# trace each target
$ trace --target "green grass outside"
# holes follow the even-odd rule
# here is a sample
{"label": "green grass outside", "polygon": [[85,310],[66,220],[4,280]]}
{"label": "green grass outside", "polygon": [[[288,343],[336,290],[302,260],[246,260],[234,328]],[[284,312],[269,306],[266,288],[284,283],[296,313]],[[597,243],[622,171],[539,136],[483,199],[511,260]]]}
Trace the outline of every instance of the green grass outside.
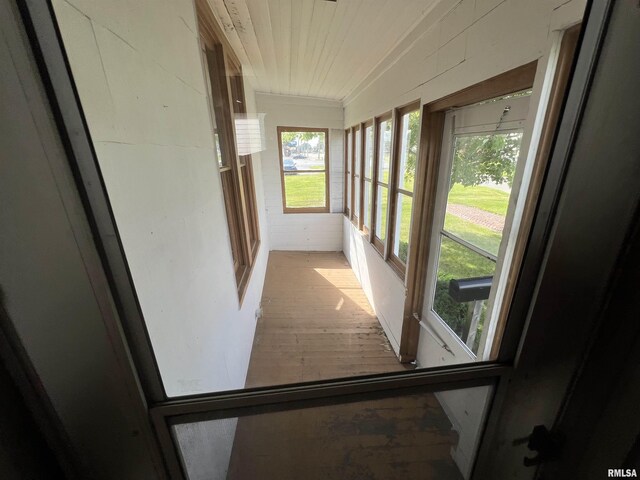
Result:
{"label": "green grass outside", "polygon": [[472,186],[466,187],[460,184],[454,184],[449,193],[448,198],[448,203],[463,205],[477,208],[489,212],[500,215],[505,216],[507,211],[509,197],[509,193],[491,187],[483,186]]}
{"label": "green grass outside", "polygon": [[289,208],[320,208],[325,207],[325,174],[301,174],[284,174],[285,181],[286,205]]}
{"label": "green grass outside", "polygon": [[500,233],[474,223],[451,214],[446,214],[445,219],[445,230],[475,245],[492,254],[497,255],[502,236]]}

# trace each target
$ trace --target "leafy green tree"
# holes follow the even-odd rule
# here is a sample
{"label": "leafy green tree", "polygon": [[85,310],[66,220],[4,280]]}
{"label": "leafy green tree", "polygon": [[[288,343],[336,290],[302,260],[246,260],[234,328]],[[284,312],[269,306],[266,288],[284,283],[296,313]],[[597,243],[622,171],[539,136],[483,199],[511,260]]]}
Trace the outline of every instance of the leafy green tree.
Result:
{"label": "leafy green tree", "polygon": [[282,143],[287,144],[297,139],[298,145],[302,142],[307,142],[313,139],[317,134],[313,132],[282,132]]}
{"label": "leafy green tree", "polygon": [[409,179],[413,179],[415,175],[418,150],[420,122],[420,112],[418,111],[409,113],[408,124],[407,158],[406,164],[407,168],[405,175],[405,181],[409,181]]}
{"label": "leafy green tree", "polygon": [[490,181],[499,184],[506,183],[511,187],[513,180],[516,163],[518,158],[522,134],[517,132],[490,135],[480,135],[460,136],[456,138],[455,147],[455,154],[452,168],[451,187],[457,182],[465,186],[475,186]]}

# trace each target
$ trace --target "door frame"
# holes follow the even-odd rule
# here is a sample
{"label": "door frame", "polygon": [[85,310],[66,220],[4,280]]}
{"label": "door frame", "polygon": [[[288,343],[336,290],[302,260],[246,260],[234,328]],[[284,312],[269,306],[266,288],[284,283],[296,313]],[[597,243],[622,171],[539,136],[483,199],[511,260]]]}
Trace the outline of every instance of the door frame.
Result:
{"label": "door frame", "polygon": [[[503,426],[511,420],[505,413],[522,407],[523,401],[512,393],[511,379],[526,374],[519,367],[527,357],[535,364],[536,358],[533,347],[544,348],[546,339],[527,335],[525,324],[541,328],[553,319],[530,315],[532,293],[539,288],[542,262],[555,233],[554,222],[568,166],[606,30],[612,2],[589,3],[586,10],[580,50],[575,66],[568,95],[563,97],[559,129],[554,128],[553,148],[524,257],[502,343],[495,362],[362,377],[273,388],[263,388],[170,399],[166,395],[144,321],[88,128],[51,4],[34,0],[17,0],[47,93],[92,230],[127,339],[124,349],[132,351],[132,358],[123,358],[124,363],[141,381],[140,399],[148,404],[159,442],[164,448],[166,467],[177,478],[183,477],[174,448],[167,443],[168,428],[164,428],[170,415],[203,411],[257,408],[287,410],[304,406],[341,403],[373,396],[393,396],[416,389],[430,391],[490,384],[496,388],[483,432],[472,478],[496,478],[482,474],[492,468],[493,455],[490,447],[504,436]],[[468,105],[484,98],[494,97],[531,87],[536,68],[536,61],[477,85],[475,90],[466,90],[423,106],[418,174],[416,203],[421,206],[412,230],[412,243],[421,232],[424,238],[430,238],[431,212],[425,205],[433,205],[434,182],[437,177],[437,163],[431,159],[439,158],[444,111],[453,106]],[[408,295],[403,328],[403,360],[407,361],[417,346],[417,322],[405,322],[416,310],[417,292],[424,291],[424,280],[420,281],[419,268],[427,252],[414,248],[409,257],[408,285],[423,284]],[[566,348],[571,355],[578,356],[585,345],[575,341]],[[509,79],[508,89],[495,78]],[[545,394],[536,399],[538,403],[545,403]],[[514,459],[520,454],[508,451]],[[554,391],[563,391],[564,383]]]}

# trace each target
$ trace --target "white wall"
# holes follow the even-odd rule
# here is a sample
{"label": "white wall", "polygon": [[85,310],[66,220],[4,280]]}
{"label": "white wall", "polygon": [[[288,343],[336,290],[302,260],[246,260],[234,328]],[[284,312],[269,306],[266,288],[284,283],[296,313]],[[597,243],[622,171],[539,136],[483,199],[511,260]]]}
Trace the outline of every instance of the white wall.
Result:
{"label": "white wall", "polygon": [[[260,155],[254,156],[254,171],[260,216],[262,244],[242,307],[238,303],[220,179],[215,162],[204,71],[200,53],[194,7],[192,0],[95,2],[87,0],[54,0],[54,7],[125,250],[145,319],[167,393],[172,396],[244,387],[255,326],[255,312],[259,305],[268,251],[261,182]],[[247,85],[248,102],[252,101],[252,89]]]}
{"label": "white wall", "polygon": [[78,478],[143,480],[165,478],[159,452],[153,448],[153,436],[144,404],[119,326],[118,317],[75,183],[44,92],[15,3],[10,0],[0,0],[0,156],[0,286],[4,294],[0,299],[29,358],[44,395],[48,397],[76,459],[82,463]]}
{"label": "white wall", "polygon": [[[526,0],[442,0],[416,29],[407,36],[394,50],[345,101],[345,126],[350,126],[417,99],[424,104],[450,94],[503,72],[537,59],[545,59],[557,37],[557,32],[579,21],[584,10],[585,0],[544,0],[533,2]],[[350,223],[345,221],[344,249],[348,256],[372,304],[383,303],[394,307],[383,313],[382,323],[393,344],[395,332],[400,332],[405,295],[404,289],[391,287],[398,279],[373,248]],[[487,398],[483,391],[475,389],[447,392],[438,396],[460,435],[460,442],[453,455],[462,472],[468,476],[476,445],[477,422],[470,420],[482,418]],[[461,362],[460,358],[450,356],[423,329],[420,334],[417,362],[420,368]],[[545,67],[538,68],[538,77],[545,75]],[[531,118],[537,115],[536,108],[530,108]],[[542,84],[541,79],[536,78],[536,87]],[[533,98],[540,98],[540,92],[534,92]],[[388,298],[393,290],[394,299]]]}
{"label": "white wall", "polygon": [[399,354],[404,304],[406,292],[404,283],[392,269],[388,263],[384,262],[381,255],[370,244],[367,237],[360,231],[358,231],[347,217],[342,216],[344,226],[343,251],[375,312],[396,354]]}
{"label": "white wall", "polygon": [[[264,124],[266,149],[262,152],[265,201],[269,230],[270,250],[342,251],[342,220],[344,177],[344,120],[341,102],[291,96],[285,96],[256,93],[257,110],[265,115]],[[330,192],[330,213],[298,214],[283,214],[283,207],[277,133],[277,126],[329,128]]]}
{"label": "white wall", "polygon": [[202,421],[183,424],[177,424],[172,427],[174,432],[180,454],[189,480],[226,480],[233,448],[238,417]]}

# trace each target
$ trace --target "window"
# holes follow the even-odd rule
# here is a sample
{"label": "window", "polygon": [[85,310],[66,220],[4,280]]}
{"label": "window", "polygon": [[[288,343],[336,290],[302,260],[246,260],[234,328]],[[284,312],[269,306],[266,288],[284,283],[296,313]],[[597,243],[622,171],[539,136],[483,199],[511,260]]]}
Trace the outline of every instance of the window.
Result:
{"label": "window", "polygon": [[388,113],[376,119],[377,156],[376,160],[375,185],[375,189],[373,240],[374,247],[383,255],[386,236],[389,198],[389,184],[391,160],[392,130],[392,114]]}
{"label": "window", "polygon": [[[259,233],[256,202],[251,155],[245,141],[242,145],[237,140],[236,145],[239,161],[238,165],[243,188],[244,199],[246,203],[246,207],[248,224],[248,238],[252,255],[250,256],[255,257],[259,243]],[[231,96],[235,119],[242,118],[246,118],[247,113],[245,96],[241,70],[240,66],[230,59],[229,64],[230,73],[229,77]],[[238,133],[236,129],[236,140]]]}
{"label": "window", "polygon": [[360,227],[361,207],[361,131],[360,126],[352,128],[353,132],[354,142],[352,156],[353,161],[352,172],[352,181],[353,185],[352,192],[352,213],[351,215],[352,221],[358,228]]}
{"label": "window", "polygon": [[440,322],[448,327],[448,333],[455,336],[467,354],[482,357],[496,296],[495,287],[499,273],[495,269],[501,257],[501,246],[504,231],[509,229],[508,206],[514,199],[511,193],[523,135],[523,127],[528,111],[530,90],[455,110],[446,115],[444,139],[436,205],[437,210],[430,257],[430,291],[426,319],[437,328]]}
{"label": "window", "polygon": [[278,127],[278,132],[283,200],[283,213],[329,213],[329,182],[328,129],[313,129],[298,127]]}
{"label": "window", "polygon": [[347,129],[345,132],[345,156],[344,154],[345,162],[345,182],[344,205],[344,209],[343,209],[345,216],[350,217],[351,195],[351,177],[352,141],[352,137],[351,130]]}
{"label": "window", "polygon": [[364,233],[369,233],[371,226],[372,204],[372,185],[373,173],[374,155],[373,122],[370,121],[364,124],[363,153],[364,153],[363,186],[363,224],[362,222]]}
{"label": "window", "polygon": [[398,135],[398,145],[394,161],[394,188],[392,194],[393,205],[392,210],[391,232],[392,248],[390,258],[392,263],[403,275],[408,257],[414,190],[414,185],[418,152],[420,121],[419,102],[398,110],[399,123],[396,127]]}
{"label": "window", "polygon": [[236,60],[227,55],[222,45],[209,38],[204,48],[208,70],[208,79],[211,95],[211,116],[214,127],[213,135],[218,167],[221,179],[233,263],[240,301],[242,300],[260,243],[259,230],[251,156],[247,151],[239,155],[235,124],[235,119],[246,116],[246,106],[241,68]]}

